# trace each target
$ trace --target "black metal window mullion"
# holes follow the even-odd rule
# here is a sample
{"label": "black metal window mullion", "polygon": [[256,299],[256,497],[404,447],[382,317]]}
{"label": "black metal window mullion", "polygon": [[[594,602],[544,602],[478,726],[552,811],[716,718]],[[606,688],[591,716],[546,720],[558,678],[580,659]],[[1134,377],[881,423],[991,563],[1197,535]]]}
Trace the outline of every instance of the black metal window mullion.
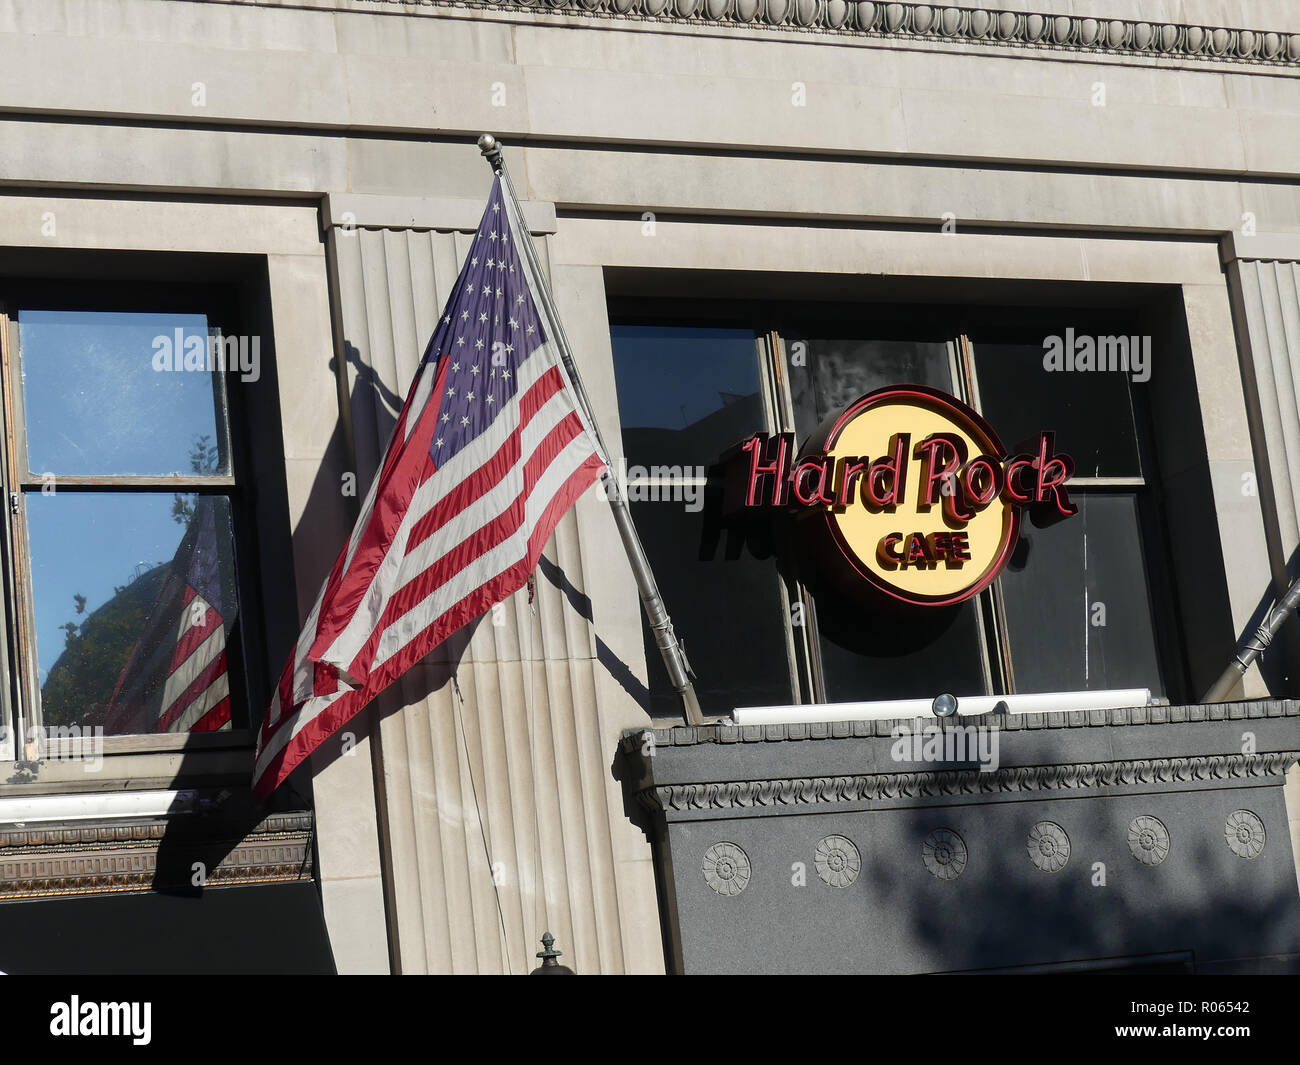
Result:
{"label": "black metal window mullion", "polygon": [[0,561],[3,565],[3,580],[0,584],[0,666],[0,703],[3,707],[0,724],[6,731],[5,742],[0,743],[0,755],[15,760],[23,758],[26,693],[23,686],[25,673],[20,664],[21,656],[16,622],[19,606],[16,583],[15,507],[10,504],[19,500],[11,474],[11,447],[6,429],[9,424],[8,375],[15,329],[5,304],[0,303],[0,503],[5,513],[0,540]]}
{"label": "black metal window mullion", "polygon": [[[797,703],[821,703],[826,699],[816,647],[818,641],[815,603],[805,584],[794,576],[788,577],[778,572],[777,577],[784,609],[792,700]],[[761,318],[755,327],[759,345],[764,354],[763,379],[768,383],[769,431],[774,433],[795,432],[786,340],[779,328],[764,329]],[[777,529],[777,535],[788,535],[788,529],[783,525]],[[785,543],[784,553],[789,556],[789,544]]]}

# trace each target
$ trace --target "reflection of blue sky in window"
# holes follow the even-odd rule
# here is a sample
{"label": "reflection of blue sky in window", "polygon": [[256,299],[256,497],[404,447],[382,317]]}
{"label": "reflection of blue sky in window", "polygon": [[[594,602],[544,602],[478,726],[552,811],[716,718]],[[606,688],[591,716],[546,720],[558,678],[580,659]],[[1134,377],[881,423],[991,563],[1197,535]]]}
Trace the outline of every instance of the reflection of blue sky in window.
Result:
{"label": "reflection of blue sky in window", "polygon": [[[153,366],[155,337],[201,337],[207,350],[207,321],[203,315],[183,314],[22,310],[19,314],[19,344],[30,469],[37,477],[44,473],[94,475],[191,475],[191,450],[201,436],[214,448],[219,441],[212,372],[159,372]],[[37,651],[40,684],[65,647],[64,623],[80,623],[143,572],[172,558],[186,530],[171,515],[175,493],[99,493],[63,491],[50,496],[30,491],[26,497],[31,552]],[[84,613],[75,613],[74,595],[86,596]]]}
{"label": "reflection of blue sky in window", "polygon": [[207,434],[210,444],[218,443],[212,372],[154,370],[155,337],[165,336],[174,344],[175,329],[181,329],[183,338],[200,337],[207,352],[207,324],[204,315],[181,314],[25,310],[19,313],[19,338],[30,469],[33,473],[155,475],[190,472],[189,454],[195,440]]}
{"label": "reflection of blue sky in window", "polygon": [[754,335],[751,330],[648,326],[616,326],[611,329],[620,418],[624,428],[683,429],[742,396],[750,396],[760,391]]}
{"label": "reflection of blue sky in window", "polygon": [[[39,681],[43,686],[47,673],[65,647],[64,625],[70,621],[79,625],[114,596],[116,588],[129,586],[134,579],[160,563],[171,562],[187,528],[172,518],[174,493],[104,493],[66,492],[49,495],[28,492],[26,500],[31,552]],[[87,597],[84,613],[75,613],[74,598],[77,594]]]}

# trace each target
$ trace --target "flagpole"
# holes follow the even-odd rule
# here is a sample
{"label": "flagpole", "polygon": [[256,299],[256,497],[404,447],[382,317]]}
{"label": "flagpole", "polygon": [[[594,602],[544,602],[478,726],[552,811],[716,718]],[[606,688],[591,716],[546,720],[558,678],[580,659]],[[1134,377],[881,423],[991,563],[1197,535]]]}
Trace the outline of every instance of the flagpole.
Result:
{"label": "flagpole", "polygon": [[1284,623],[1300,606],[1300,578],[1290,585],[1284,596],[1271,607],[1261,624],[1248,636],[1242,640],[1234,657],[1214,684],[1201,698],[1202,703],[1223,702],[1254,662],[1272,642]]}
{"label": "flagpole", "polygon": [[[613,473],[592,407],[573,359],[571,349],[529,232],[525,228],[520,241],[538,285],[538,294],[552,326],[558,351],[577,401],[590,428],[605,466],[602,476],[602,483],[636,581],[647,619],[662,657],[673,689],[682,702],[683,714],[688,725],[703,725],[703,718],[692,682],[690,666],[676,636],[617,477]],[[490,134],[483,134],[477,141],[479,149],[495,173],[500,176],[505,193],[511,200],[518,218],[523,219],[523,212],[504,160],[500,143]]]}

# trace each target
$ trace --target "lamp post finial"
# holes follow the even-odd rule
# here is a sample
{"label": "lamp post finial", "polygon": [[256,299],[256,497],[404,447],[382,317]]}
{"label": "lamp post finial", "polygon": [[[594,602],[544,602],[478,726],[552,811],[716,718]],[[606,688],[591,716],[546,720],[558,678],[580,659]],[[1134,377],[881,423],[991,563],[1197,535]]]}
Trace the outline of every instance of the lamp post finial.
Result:
{"label": "lamp post finial", "polygon": [[560,964],[557,960],[563,953],[554,949],[554,938],[547,930],[541,938],[544,949],[535,956],[543,960],[541,965],[534,969],[531,975],[573,975],[573,970]]}

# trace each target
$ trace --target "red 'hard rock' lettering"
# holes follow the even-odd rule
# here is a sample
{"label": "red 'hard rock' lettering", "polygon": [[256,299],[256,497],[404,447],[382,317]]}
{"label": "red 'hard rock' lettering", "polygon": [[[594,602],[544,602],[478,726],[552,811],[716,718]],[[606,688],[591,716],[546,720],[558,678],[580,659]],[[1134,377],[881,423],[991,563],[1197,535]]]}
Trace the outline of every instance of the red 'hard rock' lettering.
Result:
{"label": "red 'hard rock' lettering", "polygon": [[1062,517],[1078,513],[1065,486],[1075,469],[1069,456],[1055,451],[1055,433],[1047,431],[1039,433],[1035,452],[1011,456],[981,455],[969,457],[965,440],[953,433],[933,433],[909,448],[910,435],[902,432],[891,437],[889,453],[872,461],[865,457],[809,456],[793,461],[793,434],[757,434],[741,446],[749,461],[745,506],[768,506],[846,507],[857,504],[876,512],[890,512],[906,504],[907,467],[910,456],[921,463],[919,510],[940,506],[949,524],[964,524],[999,497],[1010,506],[1049,505]]}

